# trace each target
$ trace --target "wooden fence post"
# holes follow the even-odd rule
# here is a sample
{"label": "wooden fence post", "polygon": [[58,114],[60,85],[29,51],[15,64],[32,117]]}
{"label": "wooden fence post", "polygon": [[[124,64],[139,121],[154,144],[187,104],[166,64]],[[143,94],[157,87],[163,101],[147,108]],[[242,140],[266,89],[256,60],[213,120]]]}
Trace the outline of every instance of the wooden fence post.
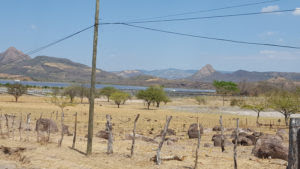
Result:
{"label": "wooden fence post", "polygon": [[29,133],[31,129],[30,127],[31,119],[31,113],[29,113],[27,114],[26,125],[26,140],[29,141]]}
{"label": "wooden fence post", "polygon": [[156,164],[159,165],[161,164],[161,160],[160,153],[162,147],[165,140],[165,135],[166,137],[168,127],[170,122],[172,118],[172,116],[169,116],[166,121],[166,123],[162,134],[162,138],[158,148],[157,151],[156,160]]}
{"label": "wooden fence post", "polygon": [[61,117],[61,138],[60,138],[58,146],[61,147],[64,135],[64,113],[62,110]]}
{"label": "wooden fence post", "polygon": [[77,130],[77,111],[74,116],[75,116],[75,120],[74,129],[74,133],[73,140],[72,149],[75,149],[76,138]]}
{"label": "wooden fence post", "polygon": [[140,114],[138,114],[135,119],[134,122],[133,134],[132,141],[131,152],[131,156],[130,157],[132,158],[134,154],[135,139],[136,131],[136,124],[139,118]]}
{"label": "wooden fence post", "polygon": [[6,124],[7,129],[7,133],[8,139],[10,135],[8,134],[10,133],[8,120],[8,116],[9,115],[5,114]]}
{"label": "wooden fence post", "polygon": [[220,117],[219,124],[220,122],[221,134],[221,149],[223,153],[225,150],[224,141],[225,143],[224,134],[224,130],[222,118],[222,114]]}
{"label": "wooden fence post", "polygon": [[238,142],[239,130],[239,118],[237,118],[237,120],[236,124],[237,122],[236,126],[237,124],[235,135],[234,152],[234,169],[237,169],[237,146]]}
{"label": "wooden fence post", "polygon": [[108,143],[107,150],[107,154],[112,154],[113,152],[113,140],[112,127],[111,120],[111,116],[107,114],[106,117],[107,122],[106,125],[106,132],[108,132]]}
{"label": "wooden fence post", "polygon": [[15,118],[17,116],[13,115],[11,116],[12,118],[12,138],[14,141],[14,132]]}
{"label": "wooden fence post", "polygon": [[288,160],[288,164],[287,169],[299,169],[300,167],[300,160],[299,162],[300,154],[299,156],[300,149],[299,151],[300,145],[300,118],[292,118],[290,119],[289,134],[289,147]]}
{"label": "wooden fence post", "polygon": [[20,142],[22,139],[22,113],[20,113],[20,118],[19,129],[18,127],[19,131],[20,137]]}
{"label": "wooden fence post", "polygon": [[197,169],[198,162],[199,152],[201,137],[200,128],[199,119],[197,116],[197,126],[198,140],[196,151],[196,157],[195,162],[194,169]]}

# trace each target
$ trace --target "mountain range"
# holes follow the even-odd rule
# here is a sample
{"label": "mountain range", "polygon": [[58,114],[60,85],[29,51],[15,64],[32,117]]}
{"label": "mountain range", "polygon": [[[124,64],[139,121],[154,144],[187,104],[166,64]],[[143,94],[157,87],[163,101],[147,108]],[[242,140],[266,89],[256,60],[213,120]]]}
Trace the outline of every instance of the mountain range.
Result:
{"label": "mountain range", "polygon": [[[110,72],[98,69],[96,75],[97,82],[114,84],[133,85],[138,85],[147,86],[155,84],[163,85],[167,87],[197,88],[206,89],[212,88],[211,82],[215,80],[221,80],[238,82],[243,81],[255,82],[258,81],[265,81],[278,78],[285,79],[291,81],[300,81],[300,73],[274,72],[253,72],[242,70],[232,72],[215,70],[209,63],[199,70],[164,69],[148,71],[149,70],[127,70],[115,72]],[[34,81],[56,81],[86,83],[90,81],[91,68],[86,65],[74,62],[68,59],[45,56],[39,56],[32,58],[13,47],[9,47],[5,52],[0,53],[0,78],[5,79],[36,80]]]}

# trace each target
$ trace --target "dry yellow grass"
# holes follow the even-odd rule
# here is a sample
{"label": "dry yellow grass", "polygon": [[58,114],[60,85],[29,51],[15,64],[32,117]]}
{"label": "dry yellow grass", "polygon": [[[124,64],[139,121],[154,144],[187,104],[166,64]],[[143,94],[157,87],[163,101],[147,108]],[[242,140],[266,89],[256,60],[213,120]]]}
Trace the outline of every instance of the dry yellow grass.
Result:
{"label": "dry yellow grass", "polygon": [[[206,128],[211,128],[218,124],[220,114],[214,113],[200,113],[180,112],[162,108],[158,109],[154,108],[150,110],[146,110],[142,102],[133,101],[121,106],[119,109],[113,103],[109,103],[102,99],[96,101],[95,114],[94,133],[105,129],[105,115],[109,113],[112,117],[113,129],[115,139],[114,144],[114,154],[109,156],[105,154],[107,145],[106,140],[94,137],[93,150],[93,154],[90,158],[79,152],[85,152],[86,148],[86,140],[88,113],[88,104],[79,104],[73,107],[67,107],[65,110],[65,122],[70,128],[70,132],[73,132],[74,120],[73,113],[78,112],[78,137],[76,145],[77,152],[69,148],[72,144],[72,136],[65,136],[62,147],[58,149],[57,144],[59,137],[59,133],[51,135],[51,142],[47,144],[41,144],[36,142],[36,136],[35,132],[30,132],[30,142],[19,141],[19,137],[17,129],[15,129],[15,139],[10,138],[0,139],[0,145],[11,147],[15,147],[19,146],[29,148],[22,155],[26,157],[30,162],[21,163],[18,158],[8,156],[0,153],[0,158],[9,161],[13,161],[19,166],[31,168],[55,168],[59,169],[70,168],[141,168],[189,168],[194,165],[195,151],[197,139],[188,139],[187,130],[190,124],[195,123],[198,117],[201,124]],[[153,138],[160,133],[165,123],[166,116],[173,116],[169,128],[174,129],[179,140],[171,145],[164,144],[162,151],[162,156],[175,155],[182,155],[186,156],[185,161],[169,161],[165,162],[159,167],[149,160],[153,156],[158,145],[137,140],[134,159],[127,158],[130,153],[131,140],[125,140],[125,134],[132,133],[133,121],[138,112],[141,116],[137,124],[137,133]],[[13,97],[6,95],[0,95],[0,103],[1,113],[14,114],[18,116],[23,112],[23,120],[25,117],[25,113],[32,113],[32,119],[33,123],[43,112],[43,117],[51,118],[56,120],[56,113],[52,114],[60,109],[49,102],[49,98],[43,97],[24,96],[20,98],[19,103],[13,102]],[[221,153],[220,147],[206,148],[202,147],[204,143],[211,143],[211,137],[216,132],[208,131],[202,136],[199,161],[199,168],[210,169],[224,169],[233,168],[233,147],[227,147],[225,153]],[[247,147],[238,147],[238,164],[239,168],[248,169],[262,169],[264,168],[281,169],[285,168],[283,161],[274,159],[259,159],[251,155],[252,146]],[[223,114],[223,122],[226,128],[231,128],[235,127],[235,119],[240,118],[241,123],[240,128],[250,128],[263,132],[274,133],[276,129],[262,128],[256,128],[255,123],[256,117],[251,116],[245,117],[235,115]],[[168,105],[172,106],[181,105],[191,105],[195,106],[196,102],[191,98],[175,99]],[[223,104],[219,97],[214,98],[210,98],[207,107],[217,107]],[[271,118],[262,118],[260,122],[267,123],[276,119]],[[58,124],[60,121],[60,117],[58,117]],[[154,134],[149,134],[151,130]],[[25,137],[25,133],[23,133],[23,138]]]}

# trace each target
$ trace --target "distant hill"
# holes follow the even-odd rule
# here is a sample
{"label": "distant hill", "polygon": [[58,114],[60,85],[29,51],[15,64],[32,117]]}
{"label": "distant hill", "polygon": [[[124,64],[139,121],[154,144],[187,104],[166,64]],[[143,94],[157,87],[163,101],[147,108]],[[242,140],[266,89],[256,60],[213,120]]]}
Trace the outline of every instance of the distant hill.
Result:
{"label": "distant hill", "polygon": [[[20,76],[27,77],[34,80],[45,81],[66,81],[87,82],[90,80],[91,68],[85,65],[78,63],[73,62],[70,60],[62,58],[58,58],[46,56],[38,56],[32,59],[28,56],[24,55],[24,54],[13,47],[11,47],[1,54],[0,63],[0,72],[5,75],[9,75],[14,76]],[[102,82],[112,82],[116,81],[120,79],[120,77],[112,73],[106,72],[102,70],[98,69],[96,75],[98,80]]]}
{"label": "distant hill", "polygon": [[280,72],[257,72],[253,71],[253,72],[242,70],[240,70],[232,72],[223,72],[217,71],[210,65],[206,65],[201,69],[193,75],[185,79],[193,81],[209,82],[213,82],[215,80],[233,81],[236,82],[244,81],[245,80],[249,82],[264,81],[266,81],[270,79],[282,78],[287,80],[296,81],[300,81],[300,73]]}
{"label": "distant hill", "polygon": [[183,70],[179,69],[169,68],[169,69],[151,70],[128,70],[113,72],[114,73],[119,76],[127,78],[131,77],[140,76],[145,76],[145,75],[162,78],[167,79],[172,79],[170,80],[179,79],[183,79],[192,75],[198,71],[196,70]]}
{"label": "distant hill", "polygon": [[183,79],[192,75],[198,71],[196,70],[184,70],[171,68],[169,69],[152,70],[151,71],[143,70],[139,70],[144,74],[149,75],[162,78],[171,79]]}
{"label": "distant hill", "polygon": [[30,60],[31,58],[29,56],[24,54],[23,52],[19,51],[14,47],[12,47],[8,48],[5,52],[1,53],[0,54],[0,65],[7,64],[15,63],[23,61]]}

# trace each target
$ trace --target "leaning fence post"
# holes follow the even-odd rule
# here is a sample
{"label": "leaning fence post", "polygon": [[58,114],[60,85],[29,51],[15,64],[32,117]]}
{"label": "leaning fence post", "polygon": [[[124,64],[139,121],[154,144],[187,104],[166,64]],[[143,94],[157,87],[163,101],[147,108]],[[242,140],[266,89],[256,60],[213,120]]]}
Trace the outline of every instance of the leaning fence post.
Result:
{"label": "leaning fence post", "polygon": [[26,125],[26,140],[29,141],[29,133],[31,129],[30,125],[31,119],[31,113],[29,113],[27,114]]}
{"label": "leaning fence post", "polygon": [[106,132],[108,132],[108,143],[107,150],[107,154],[112,154],[113,152],[113,142],[112,127],[111,120],[111,116],[107,114],[106,117],[107,122],[106,125]]}
{"label": "leaning fence post", "polygon": [[221,134],[221,147],[223,153],[225,150],[224,141],[225,143],[224,136],[224,130],[222,118],[222,114],[220,117],[219,124],[220,122]]}
{"label": "leaning fence post", "polygon": [[162,134],[162,138],[158,148],[157,151],[156,160],[156,164],[159,165],[161,164],[160,152],[162,147],[165,140],[165,135],[166,137],[168,127],[170,122],[172,118],[172,116],[169,116],[166,121],[166,123]]}
{"label": "leaning fence post", "polygon": [[197,169],[198,164],[199,152],[201,137],[200,126],[199,122],[199,118],[197,116],[197,129],[198,139],[196,151],[196,157],[195,162],[194,169]]}
{"label": "leaning fence post", "polygon": [[20,113],[20,117],[19,130],[20,138],[20,142],[22,139],[22,113]]}
{"label": "leaning fence post", "polygon": [[8,116],[9,115],[5,114],[6,123],[7,131],[7,135],[9,139],[9,133],[10,133],[8,120]]}
{"label": "leaning fence post", "polygon": [[288,164],[287,169],[298,169],[300,168],[300,164],[299,157],[300,159],[299,151],[300,145],[299,147],[300,141],[300,118],[292,118],[290,119],[289,134],[289,147],[288,160]]}
{"label": "leaning fence post", "polygon": [[76,140],[77,128],[77,111],[74,116],[75,116],[75,120],[74,129],[74,133],[73,140],[72,149],[76,148],[75,147]]}
{"label": "leaning fence post", "polygon": [[237,146],[238,142],[239,130],[239,118],[237,118],[237,125],[236,123],[237,126],[235,134],[235,138],[234,149],[234,169],[237,169]]}
{"label": "leaning fence post", "polygon": [[64,135],[64,113],[62,110],[61,117],[61,138],[60,138],[58,146],[61,147]]}
{"label": "leaning fence post", "polygon": [[14,131],[15,117],[17,116],[13,115],[11,116],[12,118],[12,138],[14,141]]}
{"label": "leaning fence post", "polygon": [[136,129],[136,124],[139,118],[140,114],[138,114],[135,119],[134,124],[133,134],[132,139],[131,154],[130,158],[131,157],[132,159],[134,152],[135,141]]}

